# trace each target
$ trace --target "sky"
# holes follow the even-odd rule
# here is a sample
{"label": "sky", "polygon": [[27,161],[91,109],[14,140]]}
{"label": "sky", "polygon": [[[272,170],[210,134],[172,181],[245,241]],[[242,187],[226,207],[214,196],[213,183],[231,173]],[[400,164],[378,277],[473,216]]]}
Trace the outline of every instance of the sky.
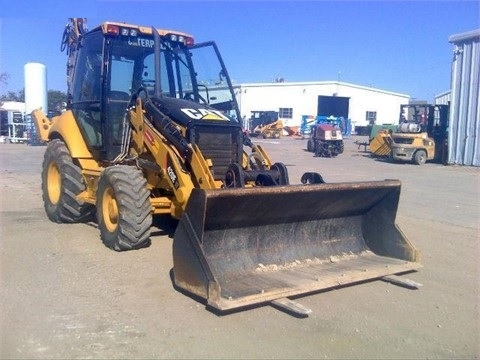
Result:
{"label": "sky", "polygon": [[105,21],[115,21],[186,32],[193,35],[197,43],[213,40],[219,47],[230,75],[235,83],[273,82],[275,78],[282,78],[287,82],[320,81],[340,81],[408,95],[414,99],[432,101],[434,96],[449,90],[453,45],[448,40],[450,36],[480,28],[480,1],[457,0],[453,1],[271,1],[264,0],[250,1],[84,0],[79,1],[53,0],[10,0],[0,13],[0,73],[8,73],[8,84],[0,84],[0,95],[10,91],[17,92],[24,88],[24,64],[37,61],[47,67],[47,89],[66,92],[66,54],[60,51],[61,38],[69,17],[86,17],[88,29],[92,29]]}

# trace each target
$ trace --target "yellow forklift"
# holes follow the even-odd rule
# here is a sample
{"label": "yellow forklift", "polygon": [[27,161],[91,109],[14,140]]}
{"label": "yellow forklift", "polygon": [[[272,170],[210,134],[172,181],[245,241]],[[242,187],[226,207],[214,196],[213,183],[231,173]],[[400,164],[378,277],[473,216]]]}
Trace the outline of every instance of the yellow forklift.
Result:
{"label": "yellow forklift", "polygon": [[449,105],[409,104],[407,105],[401,105],[400,117],[400,121],[397,132],[391,134],[391,140],[390,144],[391,152],[390,156],[393,161],[410,161],[418,165],[421,165],[430,160],[440,163],[445,163],[447,156],[447,140],[448,118]]}

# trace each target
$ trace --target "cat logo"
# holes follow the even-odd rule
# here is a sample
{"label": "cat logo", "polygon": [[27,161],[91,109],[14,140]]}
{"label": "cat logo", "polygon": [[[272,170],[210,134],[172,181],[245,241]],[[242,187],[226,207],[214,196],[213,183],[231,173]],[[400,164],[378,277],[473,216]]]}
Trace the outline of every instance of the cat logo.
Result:
{"label": "cat logo", "polygon": [[190,118],[197,120],[213,120],[227,121],[231,120],[219,111],[207,109],[194,109],[185,108],[180,110],[187,115]]}

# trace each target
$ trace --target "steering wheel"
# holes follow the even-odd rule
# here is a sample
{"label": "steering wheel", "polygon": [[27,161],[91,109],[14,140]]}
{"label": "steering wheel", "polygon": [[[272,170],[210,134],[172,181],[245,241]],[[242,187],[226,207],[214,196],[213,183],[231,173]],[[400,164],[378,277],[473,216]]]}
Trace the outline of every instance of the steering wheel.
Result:
{"label": "steering wheel", "polygon": [[[186,92],[183,97],[184,100],[195,101],[194,94],[193,92]],[[205,105],[209,103],[199,94],[198,93],[199,100],[205,104]]]}

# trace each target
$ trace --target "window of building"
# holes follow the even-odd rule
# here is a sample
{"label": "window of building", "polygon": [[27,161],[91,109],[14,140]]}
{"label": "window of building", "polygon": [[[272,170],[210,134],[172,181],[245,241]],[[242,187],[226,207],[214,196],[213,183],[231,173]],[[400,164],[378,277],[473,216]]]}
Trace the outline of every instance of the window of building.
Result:
{"label": "window of building", "polygon": [[293,117],[293,109],[291,108],[279,108],[279,118],[290,119],[294,118]]}
{"label": "window of building", "polygon": [[377,113],[376,111],[366,111],[366,119],[370,125],[372,125],[376,123]]}

